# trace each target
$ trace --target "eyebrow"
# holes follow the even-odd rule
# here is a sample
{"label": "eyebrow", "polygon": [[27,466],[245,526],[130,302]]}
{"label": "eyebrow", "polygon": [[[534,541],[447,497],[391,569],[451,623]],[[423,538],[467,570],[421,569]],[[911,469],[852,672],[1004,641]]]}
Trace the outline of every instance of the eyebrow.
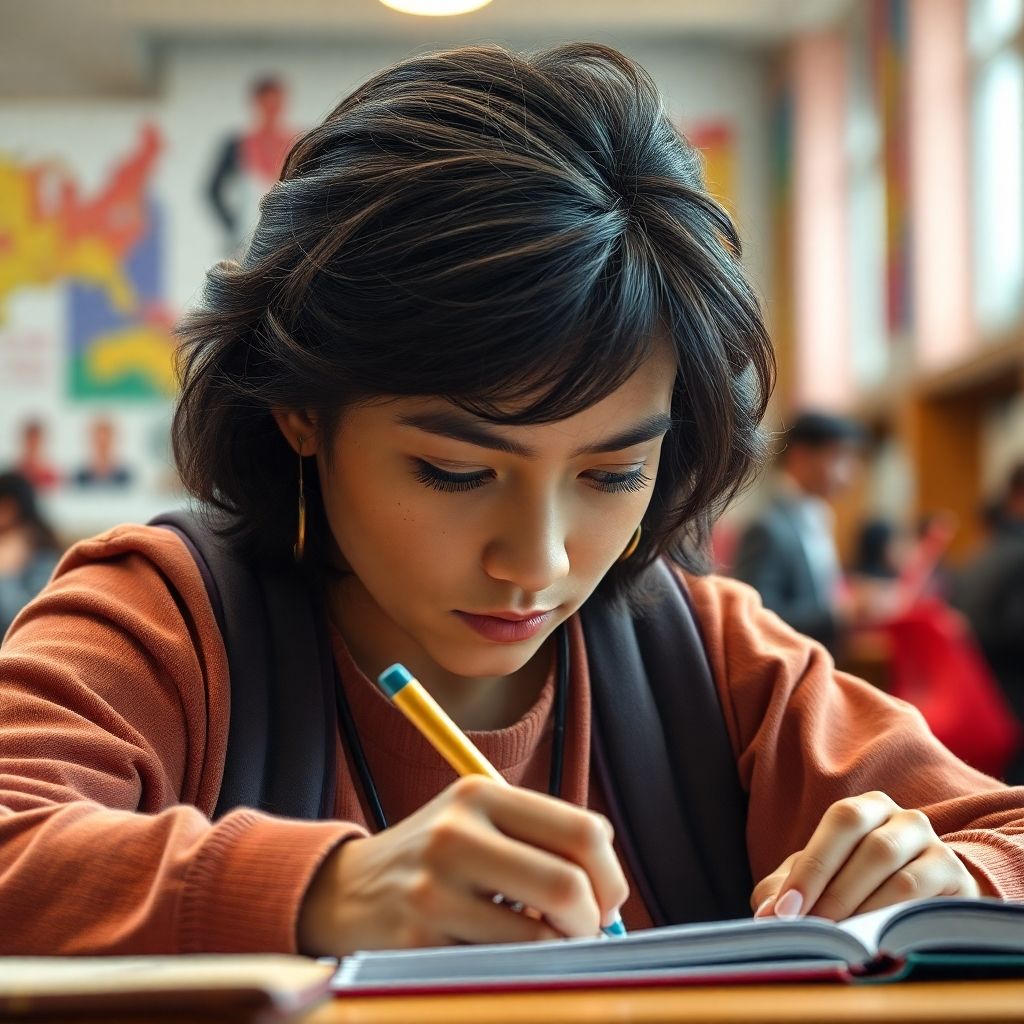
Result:
{"label": "eyebrow", "polygon": [[[496,434],[475,420],[453,412],[425,412],[399,415],[398,424],[414,427],[429,433],[486,448],[528,458],[536,458],[538,454],[536,449]],[[661,437],[671,429],[672,419],[664,413],[655,413],[607,438],[578,448],[571,453],[571,458],[618,451]]]}

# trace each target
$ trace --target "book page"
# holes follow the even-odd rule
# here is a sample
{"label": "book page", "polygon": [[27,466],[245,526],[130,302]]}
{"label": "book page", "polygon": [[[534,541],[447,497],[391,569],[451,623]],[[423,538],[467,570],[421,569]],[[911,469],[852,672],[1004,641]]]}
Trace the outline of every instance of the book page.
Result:
{"label": "book page", "polygon": [[787,962],[804,961],[838,964],[858,964],[871,957],[863,945],[852,935],[821,919],[780,920],[768,918],[673,926],[636,931],[622,939],[574,939],[522,944],[465,946],[403,951],[361,952],[345,959],[334,981],[334,989],[364,984],[420,981],[440,983],[528,978],[571,978],[623,973],[690,969],[731,965],[777,965],[781,971]]}
{"label": "book page", "polygon": [[837,924],[839,928],[854,936],[870,951],[874,954],[878,951],[880,937],[889,921],[906,908],[922,901],[911,901],[893,905],[849,918]]}
{"label": "book page", "polygon": [[853,917],[839,923],[838,927],[857,938],[869,949],[900,956],[912,951],[973,948],[982,949],[988,948],[1024,953],[1024,905],[1010,904],[991,898],[974,898],[935,897],[908,901]]}

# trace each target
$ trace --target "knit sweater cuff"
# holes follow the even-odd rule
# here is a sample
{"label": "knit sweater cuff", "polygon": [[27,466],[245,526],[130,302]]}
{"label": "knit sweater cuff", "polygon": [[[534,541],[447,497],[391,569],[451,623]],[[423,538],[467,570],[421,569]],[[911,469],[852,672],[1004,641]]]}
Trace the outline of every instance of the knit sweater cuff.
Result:
{"label": "knit sweater cuff", "polygon": [[271,817],[251,810],[238,810],[217,822],[195,856],[185,875],[178,922],[179,948],[186,953],[217,952],[297,952],[296,928],[301,901],[317,869],[329,853],[343,840],[368,834],[358,825],[338,821],[316,822]]}
{"label": "knit sweater cuff", "polygon": [[1008,892],[1019,891],[1022,868],[1020,850],[1012,847],[1008,849],[996,842],[984,841],[953,840],[947,842],[980,886],[982,896],[990,896],[1006,900]]}

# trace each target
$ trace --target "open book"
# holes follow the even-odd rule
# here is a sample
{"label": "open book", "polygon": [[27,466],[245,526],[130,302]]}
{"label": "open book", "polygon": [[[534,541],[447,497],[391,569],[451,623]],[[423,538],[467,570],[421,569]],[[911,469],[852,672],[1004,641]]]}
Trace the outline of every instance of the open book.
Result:
{"label": "open book", "polygon": [[331,988],[345,995],[472,990],[814,980],[889,981],[910,976],[1024,976],[1024,904],[1007,904],[997,900],[940,898],[906,902],[836,923],[813,917],[790,920],[769,918],[674,926],[637,931],[622,939],[571,939],[525,944],[460,946],[409,951],[359,952],[342,961]]}

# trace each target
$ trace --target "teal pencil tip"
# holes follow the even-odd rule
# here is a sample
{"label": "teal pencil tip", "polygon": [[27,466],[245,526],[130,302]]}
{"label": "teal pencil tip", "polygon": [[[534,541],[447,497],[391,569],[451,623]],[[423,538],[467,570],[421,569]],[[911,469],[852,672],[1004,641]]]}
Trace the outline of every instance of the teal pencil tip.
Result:
{"label": "teal pencil tip", "polygon": [[378,677],[378,684],[386,695],[390,699],[415,677],[400,663],[396,663],[383,671]]}

